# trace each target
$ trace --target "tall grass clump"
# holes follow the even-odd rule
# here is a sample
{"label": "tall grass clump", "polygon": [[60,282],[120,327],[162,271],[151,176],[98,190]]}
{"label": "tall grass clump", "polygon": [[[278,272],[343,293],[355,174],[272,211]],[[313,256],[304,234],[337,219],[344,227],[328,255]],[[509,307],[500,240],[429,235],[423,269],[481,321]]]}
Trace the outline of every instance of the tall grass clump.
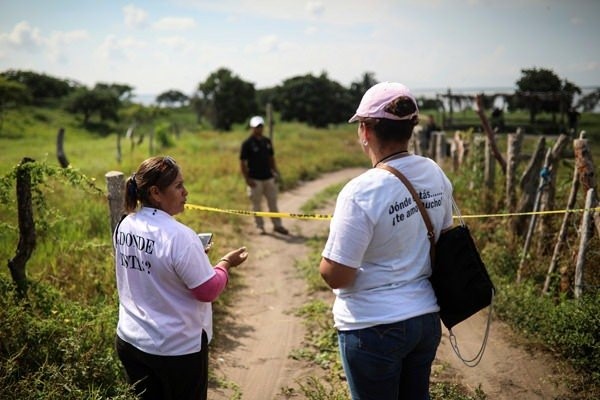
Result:
{"label": "tall grass clump", "polygon": [[106,304],[84,305],[68,300],[57,290],[46,284],[30,284],[27,300],[23,300],[16,296],[11,282],[4,276],[0,275],[0,289],[3,294],[0,298],[0,355],[2,362],[0,370],[0,400],[32,400],[58,398],[70,400],[112,398],[125,400],[136,398],[127,390],[113,346],[117,314],[114,305],[107,308]]}

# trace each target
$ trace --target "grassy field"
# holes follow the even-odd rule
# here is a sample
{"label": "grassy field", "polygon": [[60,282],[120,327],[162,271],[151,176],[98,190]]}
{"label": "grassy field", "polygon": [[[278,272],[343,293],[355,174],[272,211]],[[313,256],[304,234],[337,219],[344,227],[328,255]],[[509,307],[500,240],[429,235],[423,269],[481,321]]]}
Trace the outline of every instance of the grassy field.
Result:
{"label": "grassy field", "polygon": [[[215,132],[197,123],[190,112],[179,110],[160,116],[155,125],[176,123],[180,135],[160,136],[157,130],[151,147],[149,137],[153,127],[144,125],[136,129],[134,140],[121,139],[122,159],[116,160],[117,132],[126,132],[128,121],[112,126],[95,126],[93,130],[84,129],[78,120],[60,110],[27,108],[6,113],[0,133],[0,195],[0,258],[6,261],[14,257],[19,237],[12,171],[24,156],[32,158],[41,163],[32,173],[38,178],[35,214],[38,244],[27,265],[27,273],[31,283],[29,302],[22,304],[12,298],[10,275],[7,268],[0,269],[0,320],[4,321],[0,333],[0,387],[11,388],[0,394],[0,400],[11,398],[38,399],[61,397],[65,399],[129,398],[125,388],[113,383],[123,381],[112,350],[116,312],[112,247],[104,176],[109,171],[123,171],[127,177],[150,153],[172,155],[182,167],[191,204],[230,209],[248,209],[244,183],[239,172],[239,146],[249,132],[241,125],[226,133]],[[512,283],[520,245],[511,239],[504,221],[474,221],[471,225],[477,231],[498,283],[502,288],[498,313],[516,326],[517,331],[535,332],[541,327],[551,330],[544,317],[562,328],[551,332],[554,341],[547,346],[559,354],[568,354],[569,349],[583,353],[574,360],[583,369],[593,364],[591,378],[600,376],[597,325],[578,317],[574,334],[551,306],[557,299],[540,304],[535,296],[523,295]],[[303,124],[278,122],[275,126],[274,142],[285,191],[302,181],[313,179],[321,173],[352,166],[369,166],[356,141],[356,125],[343,125],[324,130],[310,128]],[[214,232],[216,239],[213,255],[221,254],[219,248],[237,240],[248,217],[188,210],[178,218],[196,230]],[[468,188],[477,178],[473,172],[448,173],[454,183],[463,214],[481,213],[481,194]],[[583,115],[580,126],[587,131],[595,161],[600,159],[600,116]],[[67,174],[61,173],[56,156],[56,133],[61,126],[66,130],[65,153],[72,167]],[[566,160],[560,172],[557,204],[564,204],[572,174],[571,166]],[[593,304],[585,309],[562,307],[585,317],[593,312],[600,315],[597,287],[593,287]],[[561,346],[559,339],[567,334],[583,346]],[[600,259],[598,241],[595,237],[591,261]],[[501,211],[502,187],[496,192],[497,211]],[[228,302],[225,297],[216,305],[217,313]],[[476,126],[473,112],[462,115]],[[526,143],[529,150],[535,142],[534,136]],[[539,260],[539,266],[547,266],[547,257]],[[531,307],[542,308],[544,313],[531,312]],[[145,134],[144,141],[137,143],[140,134]],[[534,275],[532,289],[540,278]],[[500,143],[504,143],[506,135],[499,135]],[[170,147],[161,147],[161,143],[171,143]],[[95,189],[86,184],[93,180]],[[579,387],[589,388],[584,381]]]}

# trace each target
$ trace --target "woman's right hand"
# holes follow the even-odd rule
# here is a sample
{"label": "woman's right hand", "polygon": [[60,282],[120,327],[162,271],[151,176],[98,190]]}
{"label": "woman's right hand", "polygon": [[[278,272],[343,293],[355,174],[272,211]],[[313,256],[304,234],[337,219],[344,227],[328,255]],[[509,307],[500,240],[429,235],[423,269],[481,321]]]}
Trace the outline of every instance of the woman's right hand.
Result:
{"label": "woman's right hand", "polygon": [[230,267],[236,267],[246,261],[248,254],[247,250],[245,246],[243,246],[226,254],[221,260],[226,261]]}

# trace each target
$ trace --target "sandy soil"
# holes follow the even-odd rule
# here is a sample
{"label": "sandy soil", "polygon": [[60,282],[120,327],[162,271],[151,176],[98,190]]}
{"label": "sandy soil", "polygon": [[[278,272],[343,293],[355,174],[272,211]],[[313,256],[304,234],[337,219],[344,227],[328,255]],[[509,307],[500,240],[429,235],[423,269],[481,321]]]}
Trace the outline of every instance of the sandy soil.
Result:
{"label": "sandy soil", "polygon": [[[285,399],[288,388],[298,389],[298,380],[306,376],[319,373],[318,368],[308,368],[306,363],[288,358],[291,352],[302,347],[305,329],[301,320],[293,311],[308,300],[305,281],[297,275],[294,262],[307,257],[306,239],[317,233],[327,232],[329,221],[284,219],[284,224],[290,231],[291,235],[285,236],[271,232],[270,222],[267,235],[250,235],[246,244],[250,253],[249,260],[239,269],[244,285],[235,293],[232,305],[219,328],[218,346],[212,349],[212,372],[226,383],[228,388],[209,388],[209,398],[217,400],[233,399],[254,400]],[[512,342],[509,330],[500,321],[493,321],[486,351],[480,364],[474,368],[465,367],[452,351],[445,328],[434,366],[434,380],[459,382],[473,390],[480,387],[490,399],[504,400],[554,399],[565,394],[565,388],[556,384],[554,361],[542,354],[533,354]],[[280,194],[279,207],[282,212],[299,212],[301,206],[315,194],[333,184],[344,182],[360,173],[360,169],[350,169],[324,175],[319,179],[302,185],[294,190]],[[454,328],[463,357],[469,358],[476,354],[480,346],[485,325],[486,310]],[[249,218],[247,231],[252,231],[252,222]],[[294,399],[302,399],[296,389]]]}

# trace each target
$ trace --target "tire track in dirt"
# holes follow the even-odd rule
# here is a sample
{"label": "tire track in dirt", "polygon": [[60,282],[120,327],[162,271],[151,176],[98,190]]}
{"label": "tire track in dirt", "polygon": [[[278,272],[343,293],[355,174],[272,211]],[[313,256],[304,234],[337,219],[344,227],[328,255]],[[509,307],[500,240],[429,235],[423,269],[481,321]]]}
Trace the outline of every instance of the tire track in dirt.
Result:
{"label": "tire track in dirt", "polygon": [[[328,229],[329,220],[303,220],[283,219],[284,225],[291,231],[289,236],[273,233],[270,221],[266,219],[267,235],[251,234],[246,243],[250,255],[248,261],[238,269],[245,285],[233,296],[232,306],[219,329],[223,337],[219,338],[222,344],[211,366],[216,375],[236,384],[243,400],[266,400],[286,398],[281,388],[298,387],[297,382],[302,376],[314,374],[317,368],[307,367],[306,363],[289,358],[290,352],[301,347],[305,332],[302,319],[294,315],[294,311],[308,300],[307,285],[299,275],[295,266],[296,261],[305,259],[308,255],[308,250],[304,244],[307,239]],[[334,184],[346,181],[362,172],[362,169],[348,169],[324,175],[317,180],[304,183],[295,189],[280,194],[278,205],[282,212],[299,212],[302,205],[320,191]],[[219,400],[230,399],[236,389],[211,389],[208,398]],[[253,221],[249,218],[246,231],[253,232]]]}

